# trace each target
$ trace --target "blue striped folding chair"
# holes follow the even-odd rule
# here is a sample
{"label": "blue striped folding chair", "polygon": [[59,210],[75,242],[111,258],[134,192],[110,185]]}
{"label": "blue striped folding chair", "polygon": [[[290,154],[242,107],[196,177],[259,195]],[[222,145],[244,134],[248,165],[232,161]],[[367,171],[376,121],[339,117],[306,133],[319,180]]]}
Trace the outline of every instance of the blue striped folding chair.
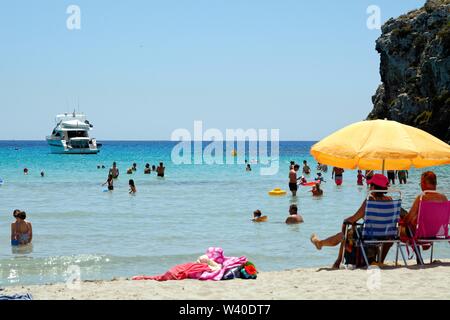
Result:
{"label": "blue striped folding chair", "polygon": [[400,199],[394,200],[371,200],[370,197],[371,193],[384,191],[373,190],[368,192],[364,221],[361,225],[360,223],[361,228],[356,228],[355,230],[357,234],[356,244],[360,247],[366,266],[369,267],[369,262],[366,250],[371,247],[378,247],[377,262],[380,262],[383,244],[387,244],[389,243],[396,244],[396,266],[398,263],[398,252],[400,251],[405,265],[407,265],[404,253],[401,247],[401,243],[399,235],[399,226],[398,224],[400,216],[402,200],[400,190]]}

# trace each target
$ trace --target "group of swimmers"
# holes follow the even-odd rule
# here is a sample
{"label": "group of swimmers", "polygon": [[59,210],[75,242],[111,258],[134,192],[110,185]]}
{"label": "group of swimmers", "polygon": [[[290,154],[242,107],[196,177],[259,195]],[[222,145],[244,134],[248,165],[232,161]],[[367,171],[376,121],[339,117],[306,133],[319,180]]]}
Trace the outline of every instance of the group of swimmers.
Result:
{"label": "group of swimmers", "polygon": [[[103,186],[108,185],[108,191],[114,191],[114,180],[119,178],[120,173],[116,162],[113,162],[113,164],[109,171],[107,181],[101,185]],[[162,161],[157,168],[154,164],[150,170],[150,164],[145,164],[144,174],[150,174],[152,170],[157,172],[157,176],[163,178],[165,174],[165,167]],[[137,191],[134,180],[130,178],[129,183],[129,188],[130,186],[129,193],[134,195]],[[137,171],[137,164],[133,163],[132,167],[127,170],[127,174],[131,174]]]}
{"label": "group of swimmers", "polygon": [[[297,177],[297,173],[300,169],[300,165],[295,163],[295,161],[290,161],[289,184],[289,188],[291,192],[294,197],[297,195],[298,185],[308,185],[305,175],[308,175],[312,172],[306,160],[303,160],[303,167],[302,171],[304,175]],[[320,186],[321,182],[325,182],[320,172],[318,172],[313,184],[312,185],[312,189],[310,190],[314,196],[323,196],[323,191]]]}
{"label": "group of swimmers", "polygon": [[[445,202],[448,201],[447,197],[443,194],[436,192],[437,184],[437,178],[434,172],[428,171],[421,175],[420,185],[422,191],[434,191],[418,196],[415,200],[409,212],[401,216],[401,225],[405,226],[400,229],[401,237],[409,237],[413,236],[410,232],[414,233],[414,230],[416,230],[420,201]],[[342,253],[343,246],[346,245],[344,237],[348,225],[354,225],[360,220],[364,218],[367,201],[365,200],[354,214],[343,221],[341,232],[340,232],[321,241],[314,233],[311,237],[311,241],[319,251],[325,246],[340,246],[338,257],[332,268],[339,268],[343,258]],[[373,174],[367,182],[371,191],[379,191],[372,194],[369,198],[371,200],[392,200],[392,198],[386,195],[389,185],[389,180],[384,174]],[[392,243],[386,243],[382,245],[382,249],[380,262],[383,264]],[[427,249],[425,246],[423,249]]]}
{"label": "group of swimmers", "polygon": [[[393,185],[395,184],[396,176],[398,177],[400,185],[401,184],[406,184],[407,182],[407,178],[409,177],[409,173],[408,170],[388,170],[387,172],[387,176],[389,183]],[[373,170],[366,170],[365,175],[363,175],[361,170],[358,170],[357,177],[357,185],[364,185],[364,180],[366,180],[366,182],[372,178],[374,174]]]}
{"label": "group of swimmers", "polygon": [[[23,171],[24,175],[28,175],[29,174],[29,170],[28,168],[24,168]],[[42,177],[46,176],[45,175],[45,174],[44,170],[41,170],[40,175]]]}
{"label": "group of swimmers", "polygon": [[[286,218],[285,223],[288,224],[297,224],[305,222],[300,214],[298,214],[298,209],[297,205],[293,204],[289,206],[289,216]],[[268,218],[267,216],[263,216],[261,210],[257,210],[253,212],[253,217],[252,221],[255,222],[265,222],[269,219]]]}

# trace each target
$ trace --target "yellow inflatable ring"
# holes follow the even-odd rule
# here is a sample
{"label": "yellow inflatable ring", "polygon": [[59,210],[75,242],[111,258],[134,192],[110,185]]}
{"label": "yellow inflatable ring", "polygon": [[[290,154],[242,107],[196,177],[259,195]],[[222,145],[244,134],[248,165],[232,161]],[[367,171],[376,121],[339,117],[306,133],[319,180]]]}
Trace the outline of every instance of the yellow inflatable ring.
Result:
{"label": "yellow inflatable ring", "polygon": [[286,195],[286,191],[283,190],[279,188],[276,188],[271,191],[269,191],[269,195],[275,196],[279,196]]}
{"label": "yellow inflatable ring", "polygon": [[234,157],[238,156],[237,155],[237,151],[236,150],[232,150],[231,155]]}

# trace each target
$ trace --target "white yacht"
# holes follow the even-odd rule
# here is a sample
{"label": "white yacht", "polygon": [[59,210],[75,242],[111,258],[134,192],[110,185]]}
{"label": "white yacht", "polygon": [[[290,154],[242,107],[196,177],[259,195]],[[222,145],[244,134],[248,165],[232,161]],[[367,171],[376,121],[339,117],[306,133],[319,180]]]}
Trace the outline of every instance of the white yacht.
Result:
{"label": "white yacht", "polygon": [[87,119],[85,115],[81,113],[74,113],[65,113],[56,116],[56,126],[53,130],[51,136],[47,136],[46,139],[51,149],[51,153],[64,154],[97,154],[100,150],[101,144],[97,143],[96,139],[89,137],[89,131],[94,127]]}

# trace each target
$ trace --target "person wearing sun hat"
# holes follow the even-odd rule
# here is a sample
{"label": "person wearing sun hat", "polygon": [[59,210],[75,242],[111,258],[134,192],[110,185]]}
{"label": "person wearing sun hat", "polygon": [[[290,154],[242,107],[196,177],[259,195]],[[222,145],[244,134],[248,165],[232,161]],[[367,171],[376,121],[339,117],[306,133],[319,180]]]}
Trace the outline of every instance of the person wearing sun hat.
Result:
{"label": "person wearing sun hat", "polygon": [[[325,246],[335,246],[340,245],[339,254],[337,259],[333,265],[333,268],[338,269],[342,260],[342,248],[345,244],[344,237],[347,225],[356,223],[359,220],[364,218],[367,200],[364,200],[360,207],[354,214],[343,221],[341,232],[334,235],[323,240],[319,240],[315,233],[309,238],[319,251]],[[381,192],[372,193],[369,197],[370,200],[382,201],[391,200],[393,199],[386,195],[389,186],[389,182],[387,177],[381,174],[374,174],[366,183],[370,186],[370,190],[376,190]],[[383,244],[381,262],[383,263],[386,256],[392,244]]]}

